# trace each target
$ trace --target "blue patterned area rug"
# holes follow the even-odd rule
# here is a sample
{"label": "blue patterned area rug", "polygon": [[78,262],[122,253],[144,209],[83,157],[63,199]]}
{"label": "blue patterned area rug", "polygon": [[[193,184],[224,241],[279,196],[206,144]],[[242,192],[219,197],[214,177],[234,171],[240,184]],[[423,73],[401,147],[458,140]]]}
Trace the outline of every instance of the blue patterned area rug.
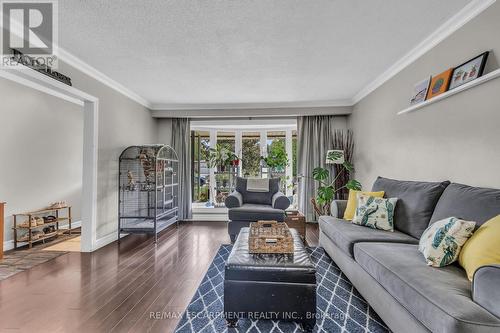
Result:
{"label": "blue patterned area rug", "polygon": [[[308,249],[317,271],[317,322],[313,332],[356,332],[375,333],[389,332],[388,328],[352,285],[347,278],[325,252],[322,248],[312,247]],[[236,333],[286,333],[291,332],[296,333],[303,332],[297,323],[287,321],[258,320],[242,319],[238,320],[238,327],[228,329],[223,314],[223,298],[224,266],[232,247],[231,245],[223,245],[219,250],[176,329],[175,333],[217,333],[221,332]]]}

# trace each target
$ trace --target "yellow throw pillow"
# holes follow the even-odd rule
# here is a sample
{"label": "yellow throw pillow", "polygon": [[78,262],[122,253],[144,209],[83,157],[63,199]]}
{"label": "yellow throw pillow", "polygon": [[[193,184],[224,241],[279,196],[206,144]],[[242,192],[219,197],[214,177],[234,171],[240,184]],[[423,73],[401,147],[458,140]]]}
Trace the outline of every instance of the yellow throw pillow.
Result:
{"label": "yellow throw pillow", "polygon": [[464,245],[459,256],[459,264],[466,270],[468,278],[472,281],[473,275],[478,268],[485,265],[494,264],[500,264],[500,214],[494,218],[491,219],[478,228]]}
{"label": "yellow throw pillow", "polygon": [[359,193],[365,196],[369,196],[381,198],[383,197],[385,193],[384,191],[374,192],[369,192],[350,190],[347,204],[346,209],[344,213],[344,219],[347,220],[352,220],[354,217],[357,206],[357,194]]}

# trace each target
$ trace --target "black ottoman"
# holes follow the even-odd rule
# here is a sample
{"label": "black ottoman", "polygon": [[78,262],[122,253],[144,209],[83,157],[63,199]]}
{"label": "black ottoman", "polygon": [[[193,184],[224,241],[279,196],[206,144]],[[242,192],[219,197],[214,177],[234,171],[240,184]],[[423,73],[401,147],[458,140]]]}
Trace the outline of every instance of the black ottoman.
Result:
{"label": "black ottoman", "polygon": [[225,267],[224,296],[224,314],[229,326],[235,326],[239,318],[282,320],[293,320],[301,323],[305,331],[312,331],[316,321],[316,271],[304,246],[299,235],[295,229],[291,229],[295,247],[293,255],[273,254],[250,254],[248,244],[249,228],[242,228],[230,254]]}

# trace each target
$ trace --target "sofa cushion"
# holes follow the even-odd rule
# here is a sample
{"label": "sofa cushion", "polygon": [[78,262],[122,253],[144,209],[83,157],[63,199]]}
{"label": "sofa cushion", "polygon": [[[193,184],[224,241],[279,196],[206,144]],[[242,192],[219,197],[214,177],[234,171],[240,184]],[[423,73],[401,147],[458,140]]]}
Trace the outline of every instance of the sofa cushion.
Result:
{"label": "sofa cushion", "polygon": [[239,207],[229,209],[228,213],[230,221],[246,221],[269,220],[275,220],[281,222],[283,222],[285,218],[285,212],[280,209],[276,209],[271,206],[266,205],[252,204],[247,203]]}
{"label": "sofa cushion", "polygon": [[419,250],[424,256],[429,266],[438,267],[443,267],[451,264],[457,260],[462,247],[473,234],[476,223],[472,221],[466,221],[458,219],[454,217],[449,217],[430,225],[424,232],[419,241]]}
{"label": "sofa cushion", "polygon": [[389,198],[387,199],[379,197],[375,197],[358,194],[358,206],[356,210],[356,213],[352,221],[353,224],[361,225],[367,227],[389,231],[394,231],[394,209],[398,199],[396,198]]}
{"label": "sofa cushion", "polygon": [[[488,221],[481,226],[464,245],[459,254],[459,263],[467,272],[469,280],[472,280],[476,270],[483,266],[500,263],[500,214],[494,218]],[[500,310],[500,303],[499,305],[499,312]]]}
{"label": "sofa cushion", "polygon": [[[346,208],[344,212],[343,219],[347,220],[351,220],[353,219],[355,215],[356,209],[358,206],[358,194],[382,198],[384,197],[384,191],[374,192],[363,191],[349,190],[349,193]],[[336,216],[339,217],[341,216]]]}
{"label": "sofa cushion", "polygon": [[374,229],[354,224],[348,221],[329,216],[321,216],[319,219],[319,226],[321,230],[327,237],[347,254],[353,257],[353,248],[355,243],[362,242],[398,242],[414,244],[418,244],[418,239],[417,239],[398,231],[393,232]]}
{"label": "sofa cushion", "polygon": [[396,197],[398,200],[395,211],[394,216],[395,229],[419,239],[423,232],[428,226],[430,220],[435,207],[441,195],[450,182],[431,182],[401,181],[378,177],[373,186],[373,191],[385,191],[385,197],[390,198]]}
{"label": "sofa cushion", "polygon": [[438,202],[430,221],[432,223],[451,216],[466,220],[475,221],[479,226],[494,217],[500,214],[500,190],[496,189],[482,188],[453,183],[447,187]]}
{"label": "sofa cushion", "polygon": [[269,179],[269,192],[247,192],[247,179],[245,178],[237,177],[236,184],[236,190],[241,194],[243,199],[243,203],[258,204],[268,205],[272,205],[272,199],[273,195],[279,191],[280,178],[273,178]]}
{"label": "sofa cushion", "polygon": [[500,330],[500,320],[472,300],[471,291],[471,284],[462,268],[456,265],[439,268],[427,266],[423,257],[418,251],[417,245],[389,243],[357,243],[354,247],[354,256],[357,263],[381,285],[406,309],[432,332],[468,332],[495,331]]}

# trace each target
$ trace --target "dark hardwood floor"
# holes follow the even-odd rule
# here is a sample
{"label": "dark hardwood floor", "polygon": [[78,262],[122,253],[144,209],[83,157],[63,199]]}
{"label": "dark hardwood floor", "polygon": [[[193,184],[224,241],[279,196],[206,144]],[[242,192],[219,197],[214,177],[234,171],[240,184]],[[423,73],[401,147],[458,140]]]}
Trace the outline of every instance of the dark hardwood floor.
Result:
{"label": "dark hardwood floor", "polygon": [[[121,244],[115,242],[93,253],[69,253],[0,282],[0,332],[172,332],[202,279],[220,245],[230,243],[225,222],[182,222],[162,233],[156,246],[147,236],[133,235],[123,238]],[[316,246],[318,241],[317,225],[309,224],[307,241],[310,246]],[[160,313],[160,319],[152,318],[155,311]]]}

